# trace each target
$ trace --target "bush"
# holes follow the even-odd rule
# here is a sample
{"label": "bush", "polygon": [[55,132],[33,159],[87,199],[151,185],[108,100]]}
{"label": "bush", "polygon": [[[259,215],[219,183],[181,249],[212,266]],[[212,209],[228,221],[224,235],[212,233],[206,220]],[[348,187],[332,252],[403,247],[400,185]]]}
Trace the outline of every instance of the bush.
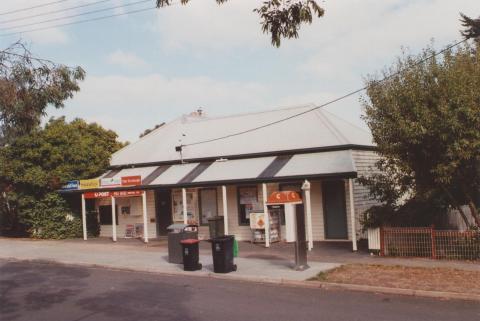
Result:
{"label": "bush", "polygon": [[425,227],[434,225],[438,228],[444,228],[448,227],[448,216],[447,207],[433,199],[425,199],[413,198],[399,206],[393,206],[388,204],[373,206],[363,213],[360,218],[360,222],[364,231],[370,228],[374,228],[384,226],[403,227]]}
{"label": "bush", "polygon": [[60,197],[57,193],[49,193],[42,199],[32,203],[30,208],[22,210],[23,215],[29,226],[29,231],[32,237],[45,239],[49,238],[56,239],[73,238],[82,236],[82,226],[81,219],[73,214],[73,213],[69,208],[65,200]]}

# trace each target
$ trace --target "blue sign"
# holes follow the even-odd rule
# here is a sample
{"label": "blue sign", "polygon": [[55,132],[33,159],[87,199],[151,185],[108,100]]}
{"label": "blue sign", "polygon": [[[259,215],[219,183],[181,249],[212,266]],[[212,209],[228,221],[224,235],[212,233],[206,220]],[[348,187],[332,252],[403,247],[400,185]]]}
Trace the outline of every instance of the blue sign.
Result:
{"label": "blue sign", "polygon": [[66,182],[66,184],[62,186],[62,190],[75,190],[79,189],[79,181],[77,180],[74,180]]}

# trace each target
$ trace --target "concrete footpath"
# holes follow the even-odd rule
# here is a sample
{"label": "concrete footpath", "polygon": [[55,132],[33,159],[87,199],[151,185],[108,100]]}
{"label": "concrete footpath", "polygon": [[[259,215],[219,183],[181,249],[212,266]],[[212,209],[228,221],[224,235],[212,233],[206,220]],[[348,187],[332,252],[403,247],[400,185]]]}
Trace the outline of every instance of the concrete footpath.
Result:
{"label": "concrete footpath", "polygon": [[[106,268],[170,274],[185,274],[199,276],[217,276],[213,271],[213,264],[211,255],[200,255],[200,261],[203,266],[202,270],[191,272],[185,272],[182,265],[168,263],[168,253],[163,249],[153,250],[149,247],[146,251],[142,246],[134,247],[111,243],[107,245],[84,242],[85,243],[44,240],[12,239],[0,238],[0,258],[5,259],[50,261],[65,264],[108,267]],[[283,260],[273,260],[242,258],[234,258],[237,266],[237,271],[228,274],[228,278],[233,279],[280,283],[290,281],[303,281],[320,273],[342,265],[337,263],[309,262],[310,268],[300,272],[292,269],[293,261]]]}

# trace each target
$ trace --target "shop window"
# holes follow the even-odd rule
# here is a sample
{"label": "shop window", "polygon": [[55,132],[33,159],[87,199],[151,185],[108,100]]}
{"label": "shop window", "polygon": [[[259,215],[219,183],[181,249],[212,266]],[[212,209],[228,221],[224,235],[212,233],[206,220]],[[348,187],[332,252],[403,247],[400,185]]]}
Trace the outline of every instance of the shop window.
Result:
{"label": "shop window", "polygon": [[[198,208],[197,191],[194,189],[190,189],[186,191],[187,209],[187,220],[188,224],[198,224]],[[183,203],[182,190],[174,190],[172,193],[172,201],[173,221],[178,222],[183,222]]]}
{"label": "shop window", "polygon": [[262,206],[258,203],[258,193],[257,186],[243,186],[238,188],[238,193],[237,197],[238,201],[239,219],[239,225],[249,225],[250,221],[249,217],[251,212],[254,211],[262,210]]}
{"label": "shop window", "polygon": [[200,225],[208,225],[208,219],[218,215],[217,202],[217,190],[212,188],[213,189],[202,189],[199,191],[200,195],[199,199],[200,205]]}
{"label": "shop window", "polygon": [[[302,198],[302,188],[301,190],[302,184],[300,183],[283,183],[279,184],[279,191],[293,191],[297,192]],[[285,225],[285,214],[282,210],[280,217],[280,221],[281,225]]]}
{"label": "shop window", "polygon": [[[99,206],[99,211],[100,225],[112,225],[112,206],[110,205],[105,205],[103,206]],[[117,205],[116,216],[116,225],[120,224],[119,223],[118,218],[118,207]]]}

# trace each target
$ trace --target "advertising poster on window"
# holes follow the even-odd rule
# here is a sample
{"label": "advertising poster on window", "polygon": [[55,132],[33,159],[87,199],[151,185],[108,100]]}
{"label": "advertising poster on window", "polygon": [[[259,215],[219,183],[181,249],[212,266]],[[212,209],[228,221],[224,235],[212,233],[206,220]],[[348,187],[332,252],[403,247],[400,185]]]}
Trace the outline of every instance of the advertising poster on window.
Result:
{"label": "advertising poster on window", "polygon": [[256,204],[258,201],[257,192],[257,188],[255,187],[241,187],[239,191],[240,200],[240,204],[246,205],[247,204]]}
{"label": "advertising poster on window", "polygon": [[[187,216],[188,224],[198,224],[197,201],[197,191],[187,191],[186,195],[187,205]],[[183,217],[183,199],[181,190],[177,190],[172,193],[172,200],[173,222],[183,222],[184,218]]]}

